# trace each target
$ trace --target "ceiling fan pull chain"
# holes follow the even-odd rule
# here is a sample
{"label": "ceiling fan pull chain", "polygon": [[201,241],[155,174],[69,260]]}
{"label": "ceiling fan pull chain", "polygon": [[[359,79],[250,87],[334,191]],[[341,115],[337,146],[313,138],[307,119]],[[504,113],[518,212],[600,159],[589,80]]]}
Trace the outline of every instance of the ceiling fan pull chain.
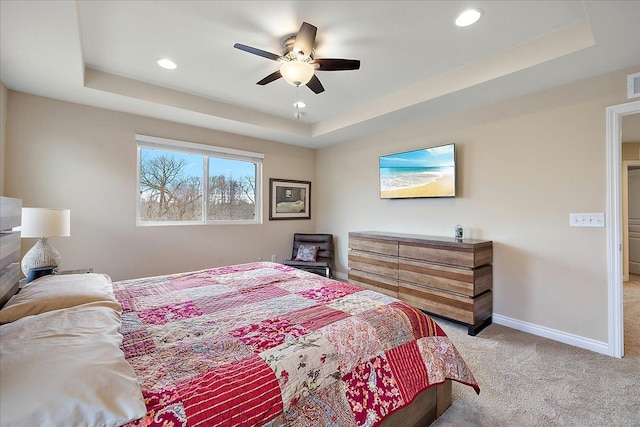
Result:
{"label": "ceiling fan pull chain", "polygon": [[294,104],[295,109],[294,113],[294,117],[299,120],[300,119],[302,114],[299,109],[300,105],[299,95],[300,91],[300,86],[296,86],[296,101]]}

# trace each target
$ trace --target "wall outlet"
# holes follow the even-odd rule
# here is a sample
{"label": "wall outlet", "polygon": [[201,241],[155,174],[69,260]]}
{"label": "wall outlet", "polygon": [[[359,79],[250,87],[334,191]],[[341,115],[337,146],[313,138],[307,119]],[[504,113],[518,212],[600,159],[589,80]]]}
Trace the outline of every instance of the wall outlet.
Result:
{"label": "wall outlet", "polygon": [[605,227],[604,213],[570,213],[570,227]]}
{"label": "wall outlet", "polygon": [[277,263],[277,256],[276,254],[272,254],[271,257],[271,262],[275,263],[276,261]]}

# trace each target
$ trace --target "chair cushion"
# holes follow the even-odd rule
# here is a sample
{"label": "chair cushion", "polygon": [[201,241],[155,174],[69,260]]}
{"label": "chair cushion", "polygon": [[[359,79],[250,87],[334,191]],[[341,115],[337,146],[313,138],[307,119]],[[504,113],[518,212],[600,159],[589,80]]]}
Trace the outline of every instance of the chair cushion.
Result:
{"label": "chair cushion", "polygon": [[319,249],[319,246],[313,245],[299,245],[297,255],[295,259],[297,261],[311,262],[315,262],[317,253]]}
{"label": "chair cushion", "polygon": [[333,259],[334,255],[333,235],[329,234],[315,234],[295,233],[293,243],[292,254],[290,259],[295,259],[297,256],[298,247],[301,245],[312,245],[320,247],[315,258],[322,257]]}

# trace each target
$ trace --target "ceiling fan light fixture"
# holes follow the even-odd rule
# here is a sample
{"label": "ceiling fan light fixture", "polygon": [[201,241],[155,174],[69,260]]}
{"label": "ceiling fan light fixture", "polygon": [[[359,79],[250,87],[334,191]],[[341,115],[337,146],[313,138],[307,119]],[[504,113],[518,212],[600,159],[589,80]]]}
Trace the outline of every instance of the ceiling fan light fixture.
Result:
{"label": "ceiling fan light fixture", "polygon": [[306,107],[306,103],[302,101],[298,101],[293,104],[296,109],[304,108]]}
{"label": "ceiling fan light fixture", "polygon": [[167,58],[158,58],[156,62],[160,67],[171,70],[176,69],[177,67],[176,63],[171,60]]}
{"label": "ceiling fan light fixture", "polygon": [[473,24],[477,22],[481,18],[482,14],[482,10],[478,9],[467,9],[458,15],[455,21],[455,24],[460,27],[465,27]]}
{"label": "ceiling fan light fixture", "polygon": [[280,72],[283,78],[290,84],[296,87],[307,84],[313,76],[315,70],[313,66],[307,62],[293,60],[282,64],[280,68]]}
{"label": "ceiling fan light fixture", "polygon": [[234,43],[234,48],[280,63],[279,69],[255,83],[264,86],[283,77],[286,82],[295,87],[306,85],[314,94],[319,94],[325,91],[324,87],[316,75],[314,71],[333,71],[356,70],[360,69],[360,61],[352,59],[330,58],[314,58],[314,50],[317,28],[307,22],[303,22],[297,34],[288,36],[283,43],[282,56],[264,50],[238,43]]}

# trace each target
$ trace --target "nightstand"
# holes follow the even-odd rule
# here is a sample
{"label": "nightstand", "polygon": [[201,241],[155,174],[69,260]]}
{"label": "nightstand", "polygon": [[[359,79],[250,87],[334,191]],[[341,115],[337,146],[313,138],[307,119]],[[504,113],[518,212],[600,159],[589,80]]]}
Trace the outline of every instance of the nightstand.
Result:
{"label": "nightstand", "polygon": [[58,275],[75,274],[80,274],[93,273],[93,268],[86,268],[82,269],[68,270],[63,271],[59,271],[54,274]]}

